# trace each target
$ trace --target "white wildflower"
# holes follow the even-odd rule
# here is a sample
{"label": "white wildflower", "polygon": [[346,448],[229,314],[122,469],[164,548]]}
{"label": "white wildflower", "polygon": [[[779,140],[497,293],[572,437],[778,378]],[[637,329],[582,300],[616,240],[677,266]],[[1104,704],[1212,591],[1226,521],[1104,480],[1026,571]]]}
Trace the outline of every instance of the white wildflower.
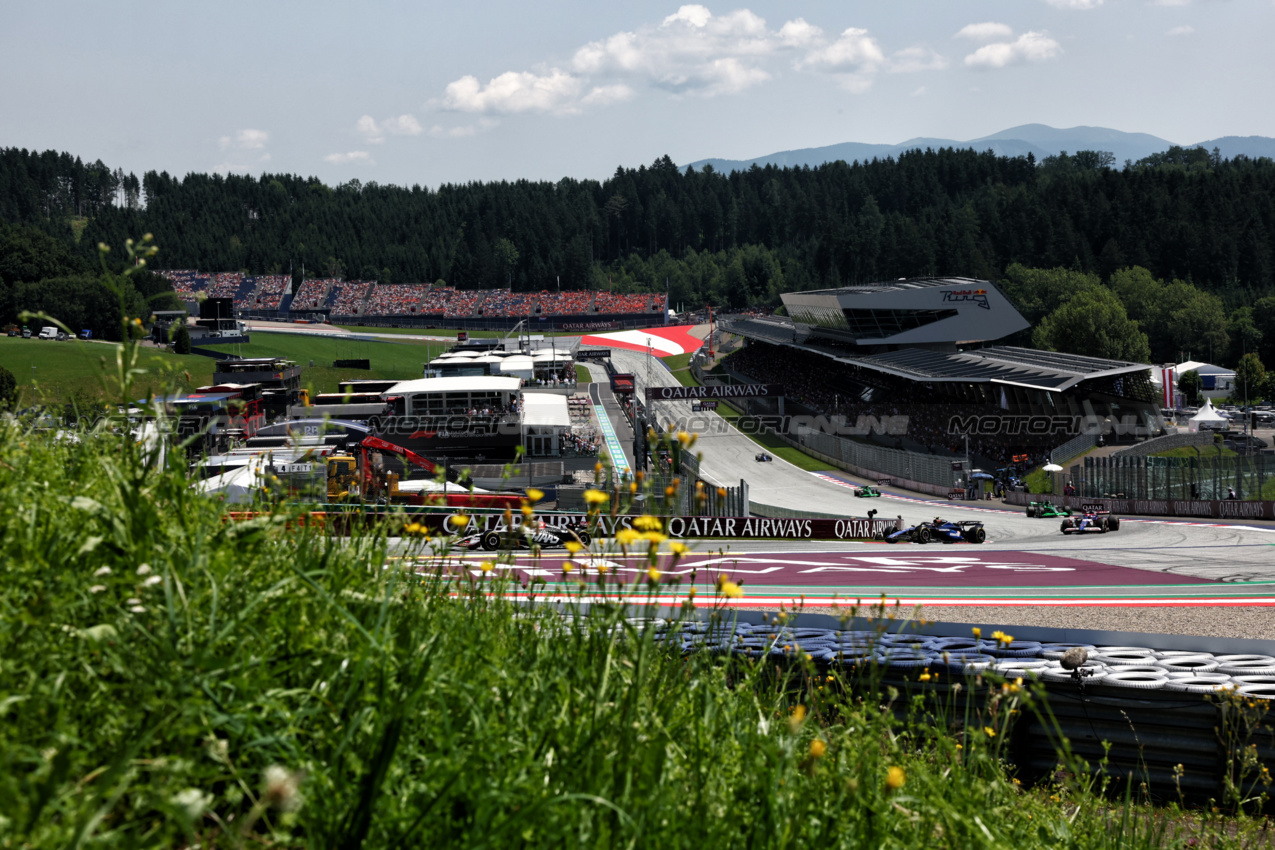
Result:
{"label": "white wildflower", "polygon": [[107,566],[103,566],[98,569],[94,572],[94,577],[100,577],[112,574],[111,568]]}
{"label": "white wildflower", "polygon": [[141,576],[145,576],[151,572],[151,568],[149,564],[143,562],[137,569],[137,575]]}

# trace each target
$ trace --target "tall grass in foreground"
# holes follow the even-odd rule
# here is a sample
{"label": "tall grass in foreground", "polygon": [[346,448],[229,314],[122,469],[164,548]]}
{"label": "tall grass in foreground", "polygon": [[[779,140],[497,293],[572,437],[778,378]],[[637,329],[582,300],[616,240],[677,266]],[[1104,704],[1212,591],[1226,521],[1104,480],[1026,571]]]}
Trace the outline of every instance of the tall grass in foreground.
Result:
{"label": "tall grass in foreground", "polygon": [[[104,421],[67,433],[37,432],[22,421],[0,418],[0,847],[509,847],[1063,847],[1254,846],[1250,822],[1161,814],[1105,802],[1064,753],[1058,784],[1026,791],[1012,777],[1001,750],[1011,712],[1035,710],[1028,692],[998,688],[983,705],[912,703],[872,678],[849,681],[797,659],[751,661],[709,650],[683,656],[628,620],[631,611],[596,606],[587,617],[519,606],[491,580],[415,572],[409,559],[426,545],[389,539],[388,525],[336,539],[301,521],[301,508],[281,506],[250,522],[226,522],[221,504],[193,492],[180,451],[158,452]],[[116,397],[127,405],[139,374],[134,345],[118,351]]]}
{"label": "tall grass in foreground", "polygon": [[[223,523],[220,505],[194,493],[178,460],[165,466],[127,438],[104,431],[60,439],[7,421],[0,433],[0,846],[421,846],[866,847],[1150,847],[1164,844],[1163,819],[1102,803],[1081,785],[1025,791],[1006,772],[996,718],[1030,706],[1002,693],[987,714],[899,721],[887,704],[899,694],[847,690],[839,676],[720,654],[668,652],[613,609],[567,619],[545,608],[528,610],[472,581],[414,574],[390,557],[395,544],[376,530],[337,540],[294,523],[287,510],[247,523]],[[1192,834],[1220,847],[1240,841],[1212,828]]]}

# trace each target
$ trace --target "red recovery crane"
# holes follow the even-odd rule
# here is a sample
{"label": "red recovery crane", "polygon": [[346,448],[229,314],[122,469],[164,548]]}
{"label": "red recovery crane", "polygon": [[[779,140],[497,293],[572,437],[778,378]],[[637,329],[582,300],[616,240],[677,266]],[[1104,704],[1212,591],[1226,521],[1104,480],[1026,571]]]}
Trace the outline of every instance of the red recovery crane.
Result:
{"label": "red recovery crane", "polygon": [[[462,508],[474,508],[519,509],[524,501],[522,496],[511,494],[491,494],[464,492],[446,492],[440,493],[414,493],[409,495],[420,498],[420,504],[443,505]],[[392,443],[375,436],[368,435],[359,444],[366,485],[371,483],[371,467],[368,462],[367,453],[369,449],[391,453],[434,475],[443,472],[445,481],[450,484],[457,484],[461,477],[453,470],[441,467],[428,459],[404,447]]]}

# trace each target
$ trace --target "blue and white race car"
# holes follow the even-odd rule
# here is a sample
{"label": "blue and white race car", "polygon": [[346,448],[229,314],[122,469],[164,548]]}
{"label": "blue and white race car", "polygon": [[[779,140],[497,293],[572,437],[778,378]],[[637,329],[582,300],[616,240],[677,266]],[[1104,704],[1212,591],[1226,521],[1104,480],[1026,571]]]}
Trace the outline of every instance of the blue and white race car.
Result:
{"label": "blue and white race car", "polygon": [[966,542],[980,544],[986,541],[986,533],[982,521],[950,521],[937,517],[932,522],[925,522],[886,534],[881,539],[888,543],[913,542],[922,544],[932,542],[941,542],[945,543]]}
{"label": "blue and white race car", "polygon": [[1061,524],[1061,530],[1064,535],[1074,533],[1118,531],[1120,523],[1119,518],[1111,516],[1108,510],[1087,510],[1082,515],[1069,517],[1063,520]]}

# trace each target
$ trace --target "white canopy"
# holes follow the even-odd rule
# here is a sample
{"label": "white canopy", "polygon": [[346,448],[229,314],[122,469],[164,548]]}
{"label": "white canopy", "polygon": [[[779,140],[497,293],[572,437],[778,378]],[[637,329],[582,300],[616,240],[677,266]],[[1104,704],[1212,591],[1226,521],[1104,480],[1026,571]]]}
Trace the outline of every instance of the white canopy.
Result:
{"label": "white canopy", "polygon": [[543,353],[538,353],[532,356],[532,360],[536,363],[567,363],[571,362],[572,358],[569,352],[545,352]]}
{"label": "white canopy", "polygon": [[1204,406],[1188,422],[1188,427],[1189,431],[1197,431],[1202,427],[1208,427],[1227,422],[1227,418],[1219,414],[1213,407],[1211,400],[1206,398]]}
{"label": "white canopy", "polygon": [[522,397],[524,405],[523,416],[525,426],[570,428],[571,422],[566,396],[552,393],[544,393],[524,392]]}

